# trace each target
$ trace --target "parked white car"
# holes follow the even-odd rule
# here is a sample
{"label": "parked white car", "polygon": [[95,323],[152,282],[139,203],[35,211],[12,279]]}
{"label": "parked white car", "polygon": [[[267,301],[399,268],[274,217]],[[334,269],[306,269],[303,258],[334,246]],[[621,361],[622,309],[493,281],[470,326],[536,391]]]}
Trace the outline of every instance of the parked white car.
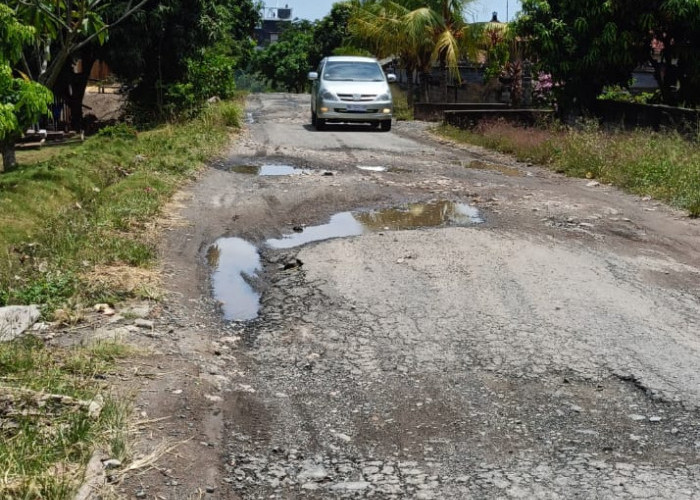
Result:
{"label": "parked white car", "polygon": [[378,61],[374,58],[350,56],[329,56],[320,61],[317,71],[309,72],[308,77],[312,81],[311,100],[311,121],[317,130],[322,130],[327,123],[368,123],[374,127],[381,126],[381,130],[387,131],[391,129],[393,110],[392,96],[388,83],[396,81],[396,76],[392,74],[385,75]]}

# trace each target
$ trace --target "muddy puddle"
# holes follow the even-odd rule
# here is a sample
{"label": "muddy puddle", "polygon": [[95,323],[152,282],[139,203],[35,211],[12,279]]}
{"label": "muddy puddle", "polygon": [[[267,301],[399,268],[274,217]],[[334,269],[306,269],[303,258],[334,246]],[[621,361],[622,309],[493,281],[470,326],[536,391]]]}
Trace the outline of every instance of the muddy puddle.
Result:
{"label": "muddy puddle", "polygon": [[484,222],[478,210],[474,207],[467,204],[448,201],[437,201],[428,203],[418,203],[392,208],[377,210],[357,212],[344,212],[333,215],[327,224],[305,227],[300,231],[289,234],[277,239],[268,239],[264,245],[274,249],[292,248],[309,243],[333,238],[355,236],[360,235],[366,232],[377,231],[404,230],[451,225],[465,225],[478,224]]}
{"label": "muddy puddle", "polygon": [[261,176],[282,176],[306,174],[311,172],[310,170],[282,164],[265,164],[263,165],[237,165],[230,167],[230,171],[238,173]]}
{"label": "muddy puddle", "polygon": [[244,321],[256,318],[258,314],[260,296],[245,279],[246,276],[254,277],[261,268],[258,250],[254,245],[240,238],[220,238],[207,251],[207,261],[212,271],[212,286],[214,296],[221,305],[224,319],[229,320]]}
{"label": "muddy puddle", "polygon": [[[484,222],[479,210],[471,205],[449,201],[435,201],[427,203],[416,203],[398,207],[378,210],[351,212],[342,212],[332,215],[328,223],[300,228],[296,231],[281,237],[266,240],[263,245],[273,249],[288,249],[323,240],[361,235],[370,232],[416,229],[434,227],[474,225]],[[207,251],[207,261],[212,270],[212,282],[214,295],[221,305],[225,320],[244,321],[254,319],[258,314],[260,296],[253,289],[245,278],[255,276],[260,269],[260,258],[257,247],[240,238],[220,238]]]}
{"label": "muddy puddle", "polygon": [[463,166],[471,169],[495,171],[507,176],[514,177],[524,176],[525,174],[521,171],[515,168],[509,167],[505,165],[481,161],[482,160],[473,160]]}

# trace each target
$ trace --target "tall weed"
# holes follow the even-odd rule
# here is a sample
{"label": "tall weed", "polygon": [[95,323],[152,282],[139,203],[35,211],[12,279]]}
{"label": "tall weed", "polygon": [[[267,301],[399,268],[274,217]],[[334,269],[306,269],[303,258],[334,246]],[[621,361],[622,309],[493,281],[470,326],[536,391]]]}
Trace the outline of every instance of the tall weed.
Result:
{"label": "tall weed", "polygon": [[631,132],[603,130],[595,121],[583,121],[572,127],[550,124],[545,127],[524,127],[501,121],[483,122],[473,130],[462,130],[447,126],[439,127],[438,133],[456,140],[478,145],[516,156],[520,160],[541,164],[570,176],[597,179],[602,182],[612,184],[636,194],[650,196],[686,210],[693,217],[700,216],[700,152],[695,141],[689,140],[676,133],[641,130]]}

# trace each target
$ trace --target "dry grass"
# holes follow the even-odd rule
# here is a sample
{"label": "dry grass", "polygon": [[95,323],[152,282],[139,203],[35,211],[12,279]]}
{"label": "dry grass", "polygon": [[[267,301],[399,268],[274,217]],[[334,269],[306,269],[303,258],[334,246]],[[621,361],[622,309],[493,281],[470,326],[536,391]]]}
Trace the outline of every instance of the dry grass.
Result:
{"label": "dry grass", "polygon": [[686,210],[693,217],[700,216],[700,152],[695,141],[689,140],[674,133],[662,133],[645,130],[630,132],[602,130],[596,122],[582,122],[578,126],[569,128],[552,123],[539,127],[524,127],[501,121],[484,122],[474,129],[466,130],[445,126],[438,129],[438,133],[454,140],[474,144],[513,155],[519,160],[543,165],[570,176],[595,179],[617,186],[635,194],[651,196]]}

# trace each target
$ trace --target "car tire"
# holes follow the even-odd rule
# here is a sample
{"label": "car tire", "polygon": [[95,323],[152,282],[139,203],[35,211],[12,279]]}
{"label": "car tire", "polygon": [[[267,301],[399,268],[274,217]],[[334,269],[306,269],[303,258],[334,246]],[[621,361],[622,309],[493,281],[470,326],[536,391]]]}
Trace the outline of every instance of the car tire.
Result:
{"label": "car tire", "polygon": [[311,124],[314,126],[316,126],[317,122],[317,117],[316,113],[312,110],[311,115]]}
{"label": "car tire", "polygon": [[318,131],[324,130],[326,125],[326,120],[324,119],[316,118],[315,129]]}
{"label": "car tire", "polygon": [[387,132],[391,130],[392,124],[391,120],[386,120],[381,122],[381,130],[385,132]]}

